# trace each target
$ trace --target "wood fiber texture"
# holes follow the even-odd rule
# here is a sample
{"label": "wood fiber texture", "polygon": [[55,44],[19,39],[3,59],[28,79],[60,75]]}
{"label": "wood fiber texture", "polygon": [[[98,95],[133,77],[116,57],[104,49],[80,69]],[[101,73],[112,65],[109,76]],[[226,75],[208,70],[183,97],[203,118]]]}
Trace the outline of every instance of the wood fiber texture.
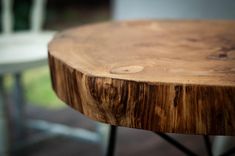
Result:
{"label": "wood fiber texture", "polygon": [[83,114],[95,120],[115,125],[161,132],[166,132],[190,134],[235,135],[235,21],[165,21],[134,21],[110,22],[85,26],[72,29],[62,32],[56,35],[49,45],[49,63],[53,88],[58,96],[66,103]]}

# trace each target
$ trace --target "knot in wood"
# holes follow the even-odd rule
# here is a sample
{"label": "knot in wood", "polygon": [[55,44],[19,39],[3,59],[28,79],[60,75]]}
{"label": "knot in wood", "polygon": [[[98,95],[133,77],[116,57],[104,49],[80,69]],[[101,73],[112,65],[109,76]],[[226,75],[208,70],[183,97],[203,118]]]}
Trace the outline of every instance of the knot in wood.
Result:
{"label": "knot in wood", "polygon": [[111,69],[110,73],[113,74],[130,74],[140,72],[145,68],[143,66],[133,65],[131,66],[126,66],[118,67]]}

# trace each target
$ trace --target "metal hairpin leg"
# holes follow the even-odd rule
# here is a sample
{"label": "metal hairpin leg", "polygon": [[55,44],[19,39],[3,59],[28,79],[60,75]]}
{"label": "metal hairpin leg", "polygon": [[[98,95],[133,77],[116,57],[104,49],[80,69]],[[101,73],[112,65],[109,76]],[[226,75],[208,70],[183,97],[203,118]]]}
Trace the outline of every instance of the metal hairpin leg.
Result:
{"label": "metal hairpin leg", "polygon": [[212,152],[210,139],[208,135],[203,135],[203,138],[205,143],[208,156],[213,156],[213,153]]}
{"label": "metal hairpin leg", "polygon": [[155,133],[164,139],[169,143],[173,145],[184,153],[191,156],[195,156],[198,154],[196,154],[189,149],[184,146],[174,139],[167,135],[163,133],[157,132],[155,132]]}
{"label": "metal hairpin leg", "polygon": [[[198,155],[196,154],[186,147],[185,146],[181,144],[177,141],[169,136],[163,133],[158,132],[154,132],[168,142],[187,155],[194,156]],[[203,135],[203,138],[206,146],[207,154],[209,156],[213,156],[213,152],[212,152],[210,139],[208,135]],[[230,155],[235,153],[235,147],[234,147],[220,155],[221,156],[230,156]]]}
{"label": "metal hairpin leg", "polygon": [[109,139],[107,147],[106,156],[114,156],[115,148],[116,139],[116,135],[117,127],[112,125],[110,127]]}

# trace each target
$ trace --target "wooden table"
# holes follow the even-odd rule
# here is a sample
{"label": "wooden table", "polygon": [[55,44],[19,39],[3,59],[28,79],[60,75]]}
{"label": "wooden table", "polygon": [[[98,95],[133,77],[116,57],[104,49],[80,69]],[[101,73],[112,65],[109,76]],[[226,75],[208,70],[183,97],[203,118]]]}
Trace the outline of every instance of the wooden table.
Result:
{"label": "wooden table", "polygon": [[235,28],[235,21],[163,21],[146,21],[114,22],[89,25],[72,29],[60,33],[49,43],[49,63],[53,88],[58,96],[70,106],[92,119],[114,125],[148,130],[156,132],[211,135],[235,135]]}

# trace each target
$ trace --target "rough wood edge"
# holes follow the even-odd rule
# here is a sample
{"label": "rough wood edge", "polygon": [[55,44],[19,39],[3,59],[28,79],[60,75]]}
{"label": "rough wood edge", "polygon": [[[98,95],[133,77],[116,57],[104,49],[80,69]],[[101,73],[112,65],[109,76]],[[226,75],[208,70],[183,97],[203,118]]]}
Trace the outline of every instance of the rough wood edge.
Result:
{"label": "rough wood edge", "polygon": [[235,88],[226,86],[209,86],[182,84],[178,84],[154,83],[130,81],[103,77],[97,77],[85,74],[72,68],[65,63],[48,53],[52,86],[58,97],[70,106],[90,118],[98,121],[114,125],[148,130],[153,131],[172,133],[195,134],[224,135],[235,135],[235,123],[233,119],[235,119]]}

